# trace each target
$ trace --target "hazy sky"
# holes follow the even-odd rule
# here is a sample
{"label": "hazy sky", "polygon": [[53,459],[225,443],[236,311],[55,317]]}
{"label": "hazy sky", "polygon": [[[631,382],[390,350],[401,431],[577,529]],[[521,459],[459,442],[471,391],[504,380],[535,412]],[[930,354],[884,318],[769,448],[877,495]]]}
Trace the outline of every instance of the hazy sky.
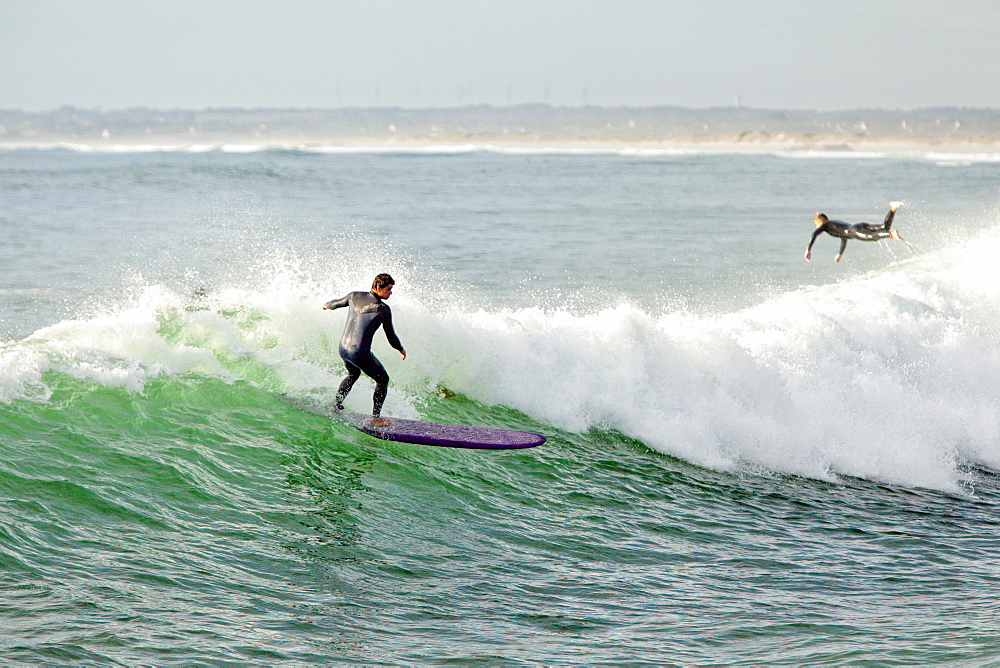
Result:
{"label": "hazy sky", "polygon": [[37,111],[68,105],[114,109],[136,106],[167,108],[245,107],[436,106],[546,102],[551,104],[724,106],[739,103],[752,107],[832,110],[865,107],[908,109],[944,105],[1000,108],[1000,0],[660,0],[364,0],[0,0],[0,107]]}

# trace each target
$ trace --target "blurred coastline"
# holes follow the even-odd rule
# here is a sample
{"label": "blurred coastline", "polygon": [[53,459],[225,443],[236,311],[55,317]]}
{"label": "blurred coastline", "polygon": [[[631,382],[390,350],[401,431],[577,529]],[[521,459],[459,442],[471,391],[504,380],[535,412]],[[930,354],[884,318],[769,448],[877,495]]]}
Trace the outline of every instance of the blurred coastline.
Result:
{"label": "blurred coastline", "polygon": [[863,109],[838,111],[778,110],[729,107],[699,109],[682,107],[554,107],[540,103],[501,107],[483,105],[443,108],[259,109],[224,108],[193,110],[136,108],[120,110],[83,109],[67,106],[39,113],[0,108],[0,149],[35,148],[77,148],[83,150],[175,150],[195,147],[240,149],[281,148],[403,150],[447,146],[474,146],[507,148],[583,150],[664,149],[711,151],[789,151],[968,152],[1000,152],[1000,109],[943,107],[908,110]]}

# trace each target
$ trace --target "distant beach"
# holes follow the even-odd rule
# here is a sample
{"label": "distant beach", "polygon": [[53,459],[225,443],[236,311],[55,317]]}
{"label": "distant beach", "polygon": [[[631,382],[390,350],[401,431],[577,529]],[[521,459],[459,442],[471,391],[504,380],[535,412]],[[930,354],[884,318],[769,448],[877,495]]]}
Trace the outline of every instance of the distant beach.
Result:
{"label": "distant beach", "polygon": [[698,109],[679,107],[556,107],[541,104],[495,107],[485,105],[431,109],[379,108],[333,109],[241,109],[163,110],[149,109],[99,110],[64,107],[43,113],[0,109],[0,149],[35,148],[71,148],[90,151],[197,150],[258,150],[275,147],[315,150],[419,150],[426,149],[532,151],[549,149],[563,151],[694,151],[703,152],[846,151],[889,153],[1000,154],[1000,110],[941,107],[915,110],[860,109],[834,112],[752,109],[737,107]]}

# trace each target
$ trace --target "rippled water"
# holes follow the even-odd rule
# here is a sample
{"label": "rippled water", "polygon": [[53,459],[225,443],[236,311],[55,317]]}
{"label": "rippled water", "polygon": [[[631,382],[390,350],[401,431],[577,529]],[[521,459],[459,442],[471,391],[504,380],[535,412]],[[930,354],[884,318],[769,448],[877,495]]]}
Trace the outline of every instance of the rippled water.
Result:
{"label": "rippled water", "polygon": [[[299,152],[99,155],[18,150],[0,154],[0,563],[0,656],[13,663],[322,662],[367,663],[992,663],[1000,656],[997,617],[1000,403],[997,396],[1000,285],[995,277],[998,163],[944,164],[925,158],[791,156],[468,154],[319,155]],[[391,305],[408,360],[376,347],[393,377],[387,414],[542,432],[549,442],[529,450],[497,453],[382,443],[324,415],[342,372],[335,350],[343,319],[318,307],[386,269],[398,279]],[[880,220],[889,199],[906,199],[896,223],[913,245],[852,243],[838,266],[835,240],[819,240],[812,264],[801,260],[816,208],[846,219]],[[368,410],[371,386],[359,382],[348,408]]]}

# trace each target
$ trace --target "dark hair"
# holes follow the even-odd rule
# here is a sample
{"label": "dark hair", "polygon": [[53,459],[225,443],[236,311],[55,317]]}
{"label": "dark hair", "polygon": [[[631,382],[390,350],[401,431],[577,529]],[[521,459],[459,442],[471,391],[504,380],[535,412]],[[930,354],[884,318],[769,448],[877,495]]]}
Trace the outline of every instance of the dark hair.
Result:
{"label": "dark hair", "polygon": [[373,281],[372,290],[380,290],[386,287],[394,285],[395,283],[394,279],[387,273],[378,274]]}

